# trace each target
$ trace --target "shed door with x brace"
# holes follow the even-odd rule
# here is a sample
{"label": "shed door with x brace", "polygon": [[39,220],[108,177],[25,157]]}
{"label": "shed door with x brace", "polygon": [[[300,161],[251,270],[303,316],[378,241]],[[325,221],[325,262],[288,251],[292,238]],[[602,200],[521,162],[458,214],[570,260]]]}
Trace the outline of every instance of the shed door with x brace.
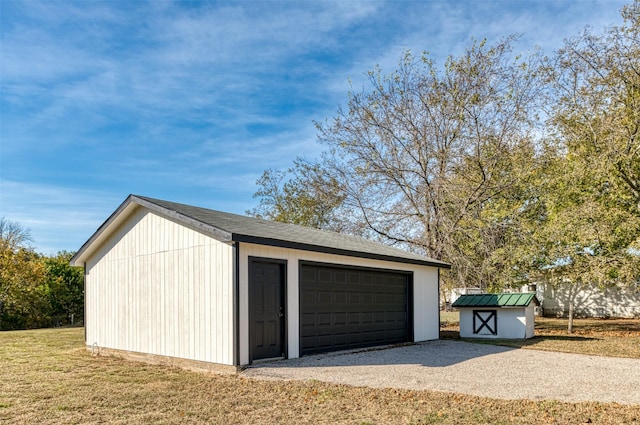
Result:
{"label": "shed door with x brace", "polygon": [[411,299],[412,293],[411,274],[385,270],[354,268],[330,265],[308,264],[302,263],[300,271],[300,355],[405,342],[412,340]]}

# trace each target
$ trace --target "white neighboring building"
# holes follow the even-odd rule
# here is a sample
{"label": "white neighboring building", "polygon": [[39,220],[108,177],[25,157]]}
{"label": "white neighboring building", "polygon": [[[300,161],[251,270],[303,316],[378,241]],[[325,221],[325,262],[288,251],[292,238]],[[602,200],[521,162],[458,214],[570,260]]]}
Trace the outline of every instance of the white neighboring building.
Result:
{"label": "white neighboring building", "polygon": [[535,292],[541,303],[542,314],[547,317],[568,317],[570,301],[573,300],[574,308],[574,316],[579,317],[608,318],[640,318],[640,285],[638,284],[627,287],[620,287],[600,288],[595,285],[577,289],[576,287],[568,284],[564,285],[554,285],[543,283],[537,283]]}
{"label": "white neighboring building", "polygon": [[449,293],[449,297],[448,302],[453,303],[462,295],[466,295],[479,294],[486,293],[481,288],[473,287],[467,288],[456,288],[452,289]]}

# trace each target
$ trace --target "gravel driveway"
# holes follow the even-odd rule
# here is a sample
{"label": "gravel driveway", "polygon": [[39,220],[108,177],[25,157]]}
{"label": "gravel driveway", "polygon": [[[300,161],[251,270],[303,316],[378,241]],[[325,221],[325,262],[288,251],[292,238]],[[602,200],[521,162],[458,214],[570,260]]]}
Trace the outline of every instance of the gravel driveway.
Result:
{"label": "gravel driveway", "polygon": [[552,399],[575,402],[586,401],[617,402],[627,404],[640,404],[640,360],[634,359],[603,357],[511,348],[446,340],[438,340],[407,346],[365,351],[308,356],[302,358],[262,363],[251,367],[242,372],[244,376],[261,379],[313,380],[342,384],[380,388],[398,388],[418,390],[431,390],[469,394],[486,397],[505,399]]}

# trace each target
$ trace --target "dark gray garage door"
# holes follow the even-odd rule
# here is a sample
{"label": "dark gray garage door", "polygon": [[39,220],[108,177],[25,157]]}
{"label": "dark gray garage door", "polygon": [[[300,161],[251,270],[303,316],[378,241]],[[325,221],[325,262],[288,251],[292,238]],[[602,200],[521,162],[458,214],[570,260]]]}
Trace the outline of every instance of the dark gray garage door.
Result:
{"label": "dark gray garage door", "polygon": [[410,301],[411,291],[409,274],[369,269],[355,269],[336,266],[311,264],[301,264],[300,299],[301,355],[395,343],[405,342],[411,339]]}

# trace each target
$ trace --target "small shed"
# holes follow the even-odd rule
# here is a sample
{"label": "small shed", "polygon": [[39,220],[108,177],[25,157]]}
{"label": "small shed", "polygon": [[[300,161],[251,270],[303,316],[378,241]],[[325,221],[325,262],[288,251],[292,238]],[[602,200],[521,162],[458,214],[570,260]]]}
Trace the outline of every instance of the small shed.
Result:
{"label": "small shed", "polygon": [[439,269],[451,267],[447,263],[351,236],[288,224],[275,222],[141,196],[130,195],[76,253],[70,262],[85,269],[85,340],[89,349],[103,353],[125,354],[131,357],[201,369],[236,368],[264,359],[293,358],[316,353],[398,343],[439,339]]}
{"label": "small shed", "polygon": [[464,338],[490,338],[523,339],[534,337],[535,313],[535,306],[539,306],[540,304],[534,293],[502,293],[500,294],[479,294],[461,295],[451,306],[460,310],[460,336]]}

